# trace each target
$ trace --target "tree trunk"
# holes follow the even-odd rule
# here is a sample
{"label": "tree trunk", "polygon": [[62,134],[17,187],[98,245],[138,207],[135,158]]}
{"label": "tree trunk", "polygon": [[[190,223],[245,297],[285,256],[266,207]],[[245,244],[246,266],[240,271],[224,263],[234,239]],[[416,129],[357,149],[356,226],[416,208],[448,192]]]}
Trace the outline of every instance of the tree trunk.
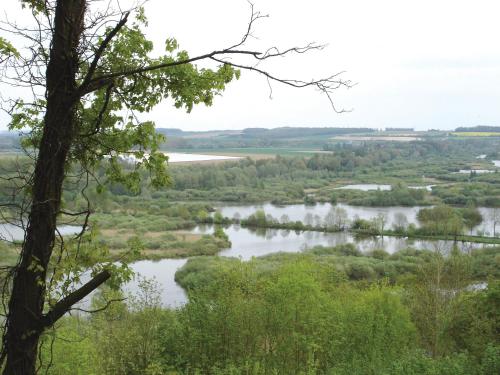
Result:
{"label": "tree trunk", "polygon": [[13,278],[12,294],[10,299],[4,343],[4,352],[7,357],[3,375],[29,375],[35,373],[36,362],[39,339],[47,325],[43,319],[46,289],[45,281],[55,239],[56,219],[60,208],[62,187],[67,156],[74,137],[75,127],[75,110],[78,99],[75,94],[76,88],[76,76],[79,58],[77,50],[83,28],[86,0],[58,0],[56,7],[53,35],[46,75],[46,96],[47,100],[43,131],[34,173],[32,204],[28,219],[26,235],[22,248],[21,259]]}

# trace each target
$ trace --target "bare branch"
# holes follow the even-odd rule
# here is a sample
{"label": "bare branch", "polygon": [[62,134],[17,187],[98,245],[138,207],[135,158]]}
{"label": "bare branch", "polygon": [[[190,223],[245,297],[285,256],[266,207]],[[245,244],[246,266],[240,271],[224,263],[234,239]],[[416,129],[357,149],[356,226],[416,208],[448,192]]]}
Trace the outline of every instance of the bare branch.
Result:
{"label": "bare branch", "polygon": [[215,57],[211,57],[211,59],[217,62],[227,64],[236,68],[245,70],[254,71],[265,76],[269,80],[288,85],[296,88],[315,87],[327,96],[335,112],[338,113],[348,112],[345,110],[337,110],[331,97],[333,91],[341,87],[351,88],[354,85],[348,80],[344,81],[338,77],[345,72],[340,72],[326,78],[317,80],[305,81],[293,79],[283,79],[275,76],[264,70],[254,66],[237,64],[230,61],[219,59]]}
{"label": "bare branch", "polygon": [[240,42],[226,49],[231,50],[237,48],[245,44],[249,37],[252,37],[252,31],[254,23],[260,19],[269,17],[269,15],[263,15],[259,12],[255,12],[254,8],[254,4],[252,2],[248,1],[248,2],[250,6],[251,14],[250,19],[248,23],[247,29]]}

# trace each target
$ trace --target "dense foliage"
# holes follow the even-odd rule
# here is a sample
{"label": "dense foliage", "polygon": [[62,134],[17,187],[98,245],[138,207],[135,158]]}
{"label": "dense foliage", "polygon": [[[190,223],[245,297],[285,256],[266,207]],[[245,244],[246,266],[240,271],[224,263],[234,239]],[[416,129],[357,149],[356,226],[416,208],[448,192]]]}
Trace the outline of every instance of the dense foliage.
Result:
{"label": "dense foliage", "polygon": [[[382,253],[367,257],[348,247],[329,249],[318,248],[305,255],[290,254],[276,255],[247,262],[217,258],[213,264],[197,260],[188,263],[190,270],[182,278],[192,275],[197,281],[191,284],[188,304],[176,311],[160,307],[157,288],[153,282],[143,281],[141,292],[128,303],[114,303],[105,312],[89,316],[66,318],[58,329],[52,345],[43,352],[44,364],[52,357],[51,373],[64,374],[76,363],[76,373],[87,374],[385,374],[454,374],[493,375],[500,369],[497,315],[499,284],[491,279],[485,290],[469,290],[465,287],[471,281],[469,256],[455,253],[448,257],[430,252],[401,253],[390,257]],[[411,267],[395,268],[396,279],[368,280],[365,275],[353,284],[337,265],[337,261],[350,261],[357,258],[370,258],[384,265],[383,259],[391,259]],[[94,302],[96,307],[117,295],[104,291]]]}

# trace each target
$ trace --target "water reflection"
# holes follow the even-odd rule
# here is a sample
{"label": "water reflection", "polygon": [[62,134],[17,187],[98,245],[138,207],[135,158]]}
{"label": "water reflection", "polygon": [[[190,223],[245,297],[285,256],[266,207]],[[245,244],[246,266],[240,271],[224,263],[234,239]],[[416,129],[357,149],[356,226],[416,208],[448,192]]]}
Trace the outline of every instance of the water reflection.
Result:
{"label": "water reflection", "polygon": [[[335,246],[348,243],[354,243],[361,251],[366,253],[378,249],[382,249],[389,253],[393,253],[411,247],[419,250],[423,249],[438,250],[446,252],[452,249],[454,241],[429,241],[399,237],[379,236],[360,237],[348,232],[329,233],[308,231],[300,232],[286,230],[257,228],[245,228],[232,225],[223,229],[231,241],[231,248],[223,250],[220,254],[221,256],[238,257],[245,260],[275,252],[299,252],[303,249],[318,246]],[[470,251],[471,249],[483,247],[484,244],[460,243],[456,244],[464,251]],[[214,232],[210,226],[198,226],[192,232],[198,234],[204,234]]]}
{"label": "water reflection", "polygon": [[138,291],[139,285],[139,281],[141,277],[154,278],[159,284],[161,288],[161,299],[164,305],[175,308],[184,305],[187,301],[187,297],[185,292],[175,281],[175,272],[187,262],[187,259],[166,259],[162,260],[156,261],[147,260],[135,262],[130,266],[135,273],[135,278],[124,286],[125,291],[134,294]]}
{"label": "water reflection", "polygon": [[[223,216],[231,218],[236,215],[240,218],[246,218],[254,213],[258,210],[262,210],[269,215],[283,223],[297,221],[318,226],[323,224],[324,220],[332,209],[339,208],[346,210],[348,219],[352,221],[356,218],[360,218],[366,220],[371,220],[381,214],[387,218],[386,228],[391,228],[400,221],[401,216],[406,218],[406,223],[418,225],[417,215],[419,210],[424,207],[419,206],[411,207],[403,207],[399,206],[387,207],[373,207],[353,206],[345,204],[341,204],[333,205],[329,203],[319,203],[313,206],[301,204],[278,206],[267,203],[259,205],[222,205],[217,208]],[[473,234],[483,234],[487,236],[493,234],[493,221],[492,216],[493,208],[479,207],[479,210],[483,217],[483,222],[473,230]]]}
{"label": "water reflection", "polygon": [[[319,245],[331,247],[348,243],[354,243],[363,252],[368,253],[374,250],[383,249],[389,253],[393,253],[411,247],[419,250],[424,249],[446,253],[452,249],[453,241],[429,241],[392,237],[366,237],[354,236],[348,232],[331,233],[315,232],[299,232],[287,230],[274,230],[244,228],[237,225],[232,225],[223,229],[232,243],[230,248],[224,250],[218,255],[239,258],[245,260],[278,252],[301,252]],[[166,259],[158,261],[140,261],[131,265],[132,269],[143,277],[156,278],[163,290],[161,295],[164,306],[177,307],[186,303],[187,298],[182,288],[176,284],[174,279],[176,271],[185,264],[186,259]],[[457,244],[462,251],[469,252],[474,249],[483,247],[483,244],[461,243]],[[192,232],[198,234],[212,233],[214,229],[212,226],[204,225],[195,228]],[[132,292],[136,291],[138,286],[137,280],[126,285],[126,290]]]}

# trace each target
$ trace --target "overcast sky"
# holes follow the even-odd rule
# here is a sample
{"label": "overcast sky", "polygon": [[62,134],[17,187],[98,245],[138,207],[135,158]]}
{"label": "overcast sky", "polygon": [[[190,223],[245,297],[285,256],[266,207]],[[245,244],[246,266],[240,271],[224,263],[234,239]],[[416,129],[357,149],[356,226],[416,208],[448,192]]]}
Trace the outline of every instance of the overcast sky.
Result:
{"label": "overcast sky", "polygon": [[[358,83],[353,89],[336,91],[334,98],[337,108],[352,109],[350,113],[338,114],[333,111],[327,99],[314,89],[294,89],[274,84],[271,100],[268,84],[264,78],[249,72],[243,72],[241,79],[230,84],[222,97],[218,97],[211,108],[197,107],[189,114],[176,109],[168,102],[164,102],[148,115],[160,127],[174,127],[186,130],[237,129],[248,127],[307,126],[346,126],[438,128],[449,129],[464,125],[500,125],[500,21],[500,2],[496,0],[320,0],[297,1],[288,0],[255,0],[255,8],[270,17],[256,24],[254,35],[259,39],[252,42],[255,47],[277,46],[284,47],[303,45],[312,41],[329,45],[325,50],[294,58],[281,59],[268,67],[277,76],[306,79],[322,77],[340,71],[346,71],[344,78]],[[161,47],[166,37],[175,37],[182,48],[194,55],[229,46],[240,39],[249,18],[249,4],[244,0],[184,0],[180,1],[150,0],[145,9],[149,20],[148,36]],[[17,7],[18,0],[2,0],[10,16],[15,15],[12,6]]]}

